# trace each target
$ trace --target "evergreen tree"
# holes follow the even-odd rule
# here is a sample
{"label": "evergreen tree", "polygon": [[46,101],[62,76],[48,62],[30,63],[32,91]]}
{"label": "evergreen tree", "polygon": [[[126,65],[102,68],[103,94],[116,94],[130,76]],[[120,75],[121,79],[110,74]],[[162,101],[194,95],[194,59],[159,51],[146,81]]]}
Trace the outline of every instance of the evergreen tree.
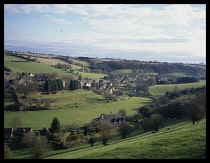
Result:
{"label": "evergreen tree", "polygon": [[69,89],[72,90],[73,90],[73,80],[71,80],[70,83]]}
{"label": "evergreen tree", "polygon": [[49,84],[48,80],[46,80],[44,86],[44,90],[47,91],[48,91],[48,84]]}
{"label": "evergreen tree", "polygon": [[48,80],[48,90],[46,91],[51,91],[52,89],[52,80]]}
{"label": "evergreen tree", "polygon": [[80,88],[80,83],[76,80],[72,80],[70,81],[70,85],[69,89],[72,90],[76,90]]}
{"label": "evergreen tree", "polygon": [[57,117],[54,117],[53,122],[52,120],[51,128],[50,126],[49,131],[53,134],[57,132],[59,132],[59,131],[61,127],[60,122]]}

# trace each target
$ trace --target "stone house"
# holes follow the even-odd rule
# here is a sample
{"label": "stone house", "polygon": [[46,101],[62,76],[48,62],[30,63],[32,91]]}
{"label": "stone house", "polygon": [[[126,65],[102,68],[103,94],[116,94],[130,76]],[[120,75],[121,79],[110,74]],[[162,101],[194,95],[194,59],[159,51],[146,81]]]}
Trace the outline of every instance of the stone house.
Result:
{"label": "stone house", "polygon": [[102,114],[97,118],[92,120],[94,121],[91,122],[96,121],[100,121],[104,120],[109,122],[115,125],[120,124],[124,122],[126,122],[124,117],[123,117],[122,113],[111,114],[113,113],[111,111],[110,114]]}
{"label": "stone house", "polygon": [[4,138],[12,138],[13,136],[13,131],[15,131],[11,128],[4,128]]}

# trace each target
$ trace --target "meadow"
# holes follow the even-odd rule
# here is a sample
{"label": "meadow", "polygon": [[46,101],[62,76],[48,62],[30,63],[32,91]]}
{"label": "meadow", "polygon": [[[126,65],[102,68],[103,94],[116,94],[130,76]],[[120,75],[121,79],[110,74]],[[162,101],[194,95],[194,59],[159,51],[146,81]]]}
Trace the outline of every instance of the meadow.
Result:
{"label": "meadow", "polygon": [[174,91],[174,90],[176,86],[177,90],[181,90],[194,87],[194,88],[201,87],[206,85],[206,81],[204,80],[199,81],[201,82],[193,83],[177,84],[173,84],[157,85],[151,86],[149,87],[149,91],[148,91],[151,96],[155,98],[156,98],[163,95],[168,91],[168,92],[170,91]]}
{"label": "meadow", "polygon": [[[73,148],[57,150],[49,152],[45,159],[206,159],[206,119],[201,120],[200,122],[193,125],[191,121],[187,119],[183,118],[184,119],[176,119],[165,121],[164,127],[160,129],[157,133],[145,132],[141,129],[134,130],[126,139],[123,139],[119,136],[112,137],[108,142],[109,145],[103,146],[101,141],[97,141],[92,148],[89,144],[82,145]],[[13,145],[14,150],[12,150],[13,154],[12,159],[22,159],[30,157],[30,155],[27,148],[20,148],[19,146],[17,151]],[[166,129],[170,126],[170,130]]]}
{"label": "meadow", "polygon": [[[88,123],[94,118],[95,118],[99,117],[101,113],[110,114],[111,111],[113,114],[118,112],[119,110],[123,108],[126,110],[127,114],[128,115],[135,112],[141,107],[145,105],[148,105],[152,103],[152,100],[148,98],[144,97],[132,97],[123,101],[116,101],[107,103],[105,100],[99,98],[94,100],[95,97],[87,94],[86,94],[87,93],[83,94],[84,99],[83,99],[79,97],[82,97],[81,93],[78,98],[85,101],[87,97],[90,102],[84,103],[84,106],[78,107],[66,107],[62,109],[46,110],[34,111],[4,112],[4,127],[10,127],[10,122],[11,118],[15,115],[19,115],[22,121],[23,122],[22,127],[31,127],[34,129],[43,129],[43,127],[45,127],[49,128],[51,124],[53,118],[56,117],[64,124],[73,123],[75,123],[79,125],[85,125],[83,124]],[[73,103],[77,102],[77,100],[79,105],[80,105],[80,101],[78,101],[76,93],[75,94],[75,99],[76,100],[72,99]],[[72,105],[71,104],[71,99],[64,99],[64,101],[69,101],[70,102],[69,104],[65,103],[68,105]],[[59,95],[53,95],[57,97],[57,99]],[[56,105],[56,101],[54,104]]]}
{"label": "meadow", "polygon": [[[66,64],[65,63],[65,62],[59,59],[51,59],[47,58],[31,57],[33,58],[37,58],[38,61],[40,61],[40,63],[34,62],[12,62],[12,60],[15,61],[26,61],[25,59],[19,58],[14,56],[4,55],[4,65],[8,67],[12,70],[12,73],[18,72],[22,73],[23,72],[42,73],[50,73],[54,72],[64,76],[69,75],[74,76],[72,77],[78,78],[78,75],[76,75],[77,73],[82,75],[83,78],[93,79],[98,78],[102,78],[105,76],[107,76],[107,74],[91,73],[76,71],[74,73],[70,73],[61,69],[56,68],[50,65],[55,65],[58,63]],[[81,63],[85,65],[85,66],[90,65],[86,62],[77,60],[74,60],[75,63]],[[82,67],[71,64],[72,65],[72,69],[79,69]]]}

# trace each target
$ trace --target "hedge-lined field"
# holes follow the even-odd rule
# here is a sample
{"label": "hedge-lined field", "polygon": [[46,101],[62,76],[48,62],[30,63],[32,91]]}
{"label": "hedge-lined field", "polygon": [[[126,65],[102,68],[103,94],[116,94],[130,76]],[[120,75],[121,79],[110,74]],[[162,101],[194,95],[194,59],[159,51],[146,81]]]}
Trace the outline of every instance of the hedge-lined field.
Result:
{"label": "hedge-lined field", "polygon": [[193,88],[201,87],[206,85],[206,81],[204,80],[196,83],[192,83],[178,84],[170,84],[160,85],[150,86],[149,89],[149,94],[150,92],[151,96],[156,97],[163,95],[168,91],[174,91],[175,86],[177,86],[177,90],[182,90],[188,88],[195,87]]}
{"label": "hedge-lined field", "polygon": [[43,129],[43,127],[45,127],[49,128],[51,124],[53,118],[56,117],[64,124],[73,123],[73,122],[79,125],[85,125],[83,124],[88,123],[94,118],[95,118],[99,117],[101,113],[110,114],[111,111],[113,114],[117,113],[120,109],[124,108],[128,114],[135,112],[141,107],[145,105],[148,105],[152,103],[152,99],[151,99],[144,97],[132,97],[128,99],[123,101],[119,101],[111,102],[103,104],[98,104],[81,107],[68,108],[64,109],[49,110],[33,111],[8,112],[4,112],[4,126],[5,128],[10,127],[10,122],[11,118],[15,115],[19,115],[22,121],[23,122],[22,127],[32,127],[32,129]]}

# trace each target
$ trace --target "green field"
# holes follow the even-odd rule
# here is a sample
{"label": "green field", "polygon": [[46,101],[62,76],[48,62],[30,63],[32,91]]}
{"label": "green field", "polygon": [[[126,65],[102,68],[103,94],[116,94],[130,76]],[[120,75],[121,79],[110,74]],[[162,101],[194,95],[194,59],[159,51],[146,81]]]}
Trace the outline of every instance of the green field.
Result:
{"label": "green field", "polygon": [[[24,60],[17,57],[11,56],[9,56],[5,55],[4,61],[5,59],[5,63],[4,65],[8,67],[12,70],[13,73],[18,72],[22,73],[23,72],[41,73],[50,73],[54,72],[64,76],[66,75],[70,75],[77,78],[77,75],[75,75],[77,72],[82,75],[82,77],[90,79],[102,78],[105,76],[107,76],[107,74],[90,73],[75,71],[74,74],[68,72],[51,66],[50,65],[48,62],[46,64],[41,62],[42,63],[32,62],[11,62],[11,60]],[[72,66],[73,69],[80,68],[79,66],[73,65]],[[49,58],[48,60],[50,60]]]}
{"label": "green field", "polygon": [[[165,122],[165,126],[156,133],[147,132],[145,133],[142,129],[134,130],[127,139],[123,139],[119,136],[116,136],[110,139],[107,146],[103,146],[101,141],[97,141],[92,148],[89,144],[82,145],[72,148],[52,151],[44,158],[49,159],[206,159],[206,119],[204,119],[192,126],[192,122],[186,119],[177,119],[175,120],[170,120]],[[13,154],[12,159],[18,159],[30,157],[27,148],[21,148],[18,150],[12,150]],[[169,130],[166,128],[168,127],[172,128]]]}
{"label": "green field", "polygon": [[110,73],[113,75],[127,74],[132,73],[132,69],[122,69],[118,70],[115,70]]}
{"label": "green field", "polygon": [[204,80],[202,81],[201,81],[197,83],[193,83],[177,84],[170,84],[160,85],[150,86],[149,88],[149,92],[153,98],[154,96],[155,98],[165,94],[168,91],[174,91],[175,86],[177,86],[178,91],[179,90],[182,90],[188,88],[195,87],[193,88],[201,87],[206,85],[206,81]]}
{"label": "green field", "polygon": [[[115,113],[117,113],[120,109],[124,108],[126,110],[127,114],[127,115],[137,111],[138,109],[139,108],[145,105],[151,104],[152,100],[148,98],[142,97],[132,97],[128,99],[123,101],[121,101],[111,102],[103,104],[98,104],[95,100],[95,104],[81,107],[70,108],[70,107],[65,109],[47,110],[36,111],[8,112],[4,112],[4,126],[5,128],[10,127],[10,120],[15,114],[19,115],[23,122],[22,127],[31,127],[34,129],[41,129],[45,127],[49,128],[53,118],[56,117],[64,124],[71,123],[73,122],[78,124],[79,125],[85,125],[83,124],[88,123],[94,118],[95,118],[99,117],[101,113],[109,114],[110,112]],[[100,99],[98,103],[102,103],[100,101]],[[89,96],[86,97],[89,98]],[[94,101],[94,99],[91,100]]]}

